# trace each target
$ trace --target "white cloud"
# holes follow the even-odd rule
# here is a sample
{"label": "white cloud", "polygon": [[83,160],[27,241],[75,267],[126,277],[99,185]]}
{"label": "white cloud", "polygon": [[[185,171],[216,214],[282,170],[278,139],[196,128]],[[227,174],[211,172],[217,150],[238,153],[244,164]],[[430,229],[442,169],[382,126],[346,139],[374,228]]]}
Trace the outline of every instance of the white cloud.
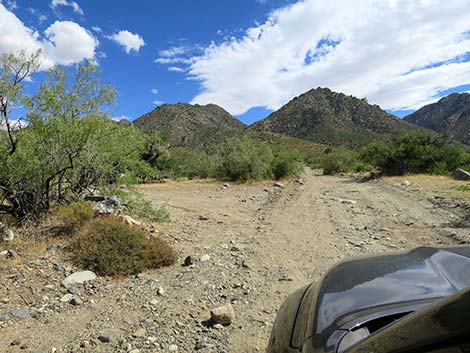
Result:
{"label": "white cloud", "polygon": [[131,121],[129,120],[131,119],[127,116],[125,115],[122,115],[118,116],[110,117],[110,119],[114,121],[119,122],[123,120]]}
{"label": "white cloud", "polygon": [[61,22],[57,21],[44,31],[47,40],[43,41],[43,46],[45,55],[56,63],[66,65],[78,62],[84,59],[90,59],[94,58],[95,52],[98,42],[90,33],[75,22],[65,21]]}
{"label": "white cloud", "polygon": [[[317,86],[327,86],[334,90],[361,97],[367,97],[369,102],[378,104],[387,109],[414,109],[434,100],[440,91],[461,85],[470,84],[470,63],[468,57],[470,50],[470,14],[468,1],[447,0],[444,7],[438,0],[407,1],[403,0],[336,1],[324,0],[304,0],[293,5],[274,11],[266,22],[248,29],[240,40],[233,38],[218,44],[211,43],[202,54],[188,58],[159,56],[157,63],[172,65],[176,63],[186,64],[189,71],[189,77],[201,81],[201,93],[194,98],[193,103],[218,103],[234,114],[241,114],[256,106],[277,109],[293,97]],[[466,55],[466,60],[457,60]]]}
{"label": "white cloud", "polygon": [[143,39],[140,35],[132,33],[126,30],[121,30],[119,32],[107,37],[107,38],[112,40],[124,47],[127,54],[129,54],[132,50],[139,53],[140,48],[146,44]]}
{"label": "white cloud", "polygon": [[164,104],[164,102],[159,100],[154,100],[153,103],[154,104],[158,106]]}
{"label": "white cloud", "polygon": [[32,53],[40,49],[42,50],[43,69],[47,69],[57,64],[62,64],[66,65],[70,64],[77,63],[84,59],[92,59],[95,55],[95,50],[99,43],[88,31],[76,23],[69,21],[57,21],[48,27],[44,32],[42,37],[38,32],[26,26],[13,13],[9,11],[0,2],[0,33],[2,33],[2,39],[0,42],[0,53],[16,52],[22,50],[28,53]]}
{"label": "white cloud", "polygon": [[100,34],[103,32],[101,28],[98,26],[93,26],[92,29],[94,31],[97,33],[101,33]]}
{"label": "white cloud", "polygon": [[155,88],[152,88],[151,91],[152,94],[157,95],[159,92],[159,90]]}
{"label": "white cloud", "polygon": [[168,66],[168,71],[172,72],[176,72],[180,73],[185,72],[185,69],[181,68],[182,67],[171,66],[169,68]]}
{"label": "white cloud", "polygon": [[74,12],[80,15],[83,15],[84,13],[83,11],[77,2],[73,1],[61,0],[52,0],[51,3],[51,8],[54,9],[59,6],[63,6],[72,7]]}

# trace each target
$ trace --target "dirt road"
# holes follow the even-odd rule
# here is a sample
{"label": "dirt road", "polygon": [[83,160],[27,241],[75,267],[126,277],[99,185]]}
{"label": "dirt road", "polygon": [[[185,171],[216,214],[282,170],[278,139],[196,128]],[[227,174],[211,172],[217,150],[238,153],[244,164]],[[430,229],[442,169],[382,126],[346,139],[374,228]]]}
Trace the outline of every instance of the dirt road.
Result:
{"label": "dirt road", "polygon": [[[321,176],[307,169],[301,181],[287,184],[285,188],[276,187],[270,182],[223,187],[222,183],[186,182],[144,186],[140,190],[157,206],[166,205],[171,211],[173,222],[161,229],[161,236],[169,239],[180,255],[180,264],[123,280],[98,279],[93,288],[83,290],[84,306],[70,308],[59,306],[45,316],[31,317],[21,321],[10,320],[0,327],[0,352],[25,351],[10,345],[15,338],[25,343],[30,350],[43,349],[48,353],[53,347],[59,352],[81,352],[80,344],[90,343],[90,352],[132,352],[166,352],[178,347],[179,352],[194,351],[197,345],[199,352],[225,352],[244,353],[264,351],[276,311],[283,299],[294,290],[320,277],[330,266],[347,257],[408,249],[418,246],[461,243],[470,239],[469,228],[462,226],[461,217],[454,208],[439,206],[430,191],[413,181],[409,184],[402,179],[361,183],[350,177]],[[231,302],[234,306],[237,318],[232,326],[219,330],[206,326],[210,308]],[[96,342],[97,335],[108,328],[118,332],[116,341],[106,344]],[[19,304],[13,300],[0,305],[0,313]],[[188,267],[181,266],[183,259],[191,255],[195,265]],[[145,328],[145,335],[132,335],[139,328]],[[163,294],[158,294],[158,288],[163,289]],[[58,299],[63,293],[54,293]]]}

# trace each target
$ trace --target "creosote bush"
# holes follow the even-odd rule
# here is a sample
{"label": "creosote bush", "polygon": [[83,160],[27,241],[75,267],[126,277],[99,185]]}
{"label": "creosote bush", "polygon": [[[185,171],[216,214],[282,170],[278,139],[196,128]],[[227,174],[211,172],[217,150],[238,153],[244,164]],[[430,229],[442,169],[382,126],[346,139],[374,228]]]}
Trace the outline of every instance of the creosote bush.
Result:
{"label": "creosote bush", "polygon": [[71,242],[70,246],[72,253],[72,257],[75,263],[83,268],[93,271],[101,275],[120,276],[135,274],[139,273],[147,269],[152,269],[170,265],[174,263],[176,259],[175,253],[166,241],[158,238],[154,238],[148,239],[145,232],[141,230],[127,225],[115,218],[111,217],[97,219],[92,222]]}
{"label": "creosote bush", "polygon": [[94,212],[93,207],[91,202],[76,202],[67,205],[63,205],[58,208],[56,213],[59,223],[64,227],[64,231],[69,234],[76,233],[82,227],[89,222],[94,219]]}

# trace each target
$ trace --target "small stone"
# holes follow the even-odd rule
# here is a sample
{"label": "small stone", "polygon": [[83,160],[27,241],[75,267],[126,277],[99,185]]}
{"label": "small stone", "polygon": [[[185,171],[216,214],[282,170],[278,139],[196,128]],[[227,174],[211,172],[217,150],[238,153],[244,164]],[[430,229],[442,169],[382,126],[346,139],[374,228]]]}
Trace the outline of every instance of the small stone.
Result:
{"label": "small stone", "polygon": [[221,330],[225,327],[223,325],[219,324],[214,324],[212,327],[217,330]]}
{"label": "small stone", "polygon": [[62,297],[60,300],[60,302],[66,303],[70,302],[70,301],[73,297],[73,295],[69,293],[67,294],[66,294],[63,296]]}
{"label": "small stone", "polygon": [[168,348],[169,352],[174,352],[178,351],[178,346],[174,344],[170,345]]}
{"label": "small stone", "polygon": [[133,349],[128,351],[130,353],[140,353],[140,350],[138,349]]}
{"label": "small stone", "polygon": [[231,304],[226,304],[226,305],[215,308],[210,312],[212,322],[215,324],[220,324],[226,326],[231,325],[235,318],[235,313],[233,308]]}
{"label": "small stone", "polygon": [[63,269],[62,265],[59,263],[53,263],[53,269],[57,271],[62,271]]}
{"label": "small stone", "polygon": [[115,333],[112,331],[105,331],[98,336],[98,340],[104,343],[109,343],[115,337]]}
{"label": "small stone", "polygon": [[77,289],[74,287],[69,287],[71,288],[67,288],[67,292],[73,295],[77,295],[78,293]]}
{"label": "small stone", "polygon": [[91,271],[82,271],[80,272],[76,272],[65,278],[61,283],[65,286],[63,287],[69,288],[75,286],[75,285],[84,283],[96,279],[96,274]]}
{"label": "small stone", "polygon": [[12,230],[10,229],[4,224],[0,222],[0,243],[1,241],[6,242],[11,242],[14,240],[15,236]]}
{"label": "small stone", "polygon": [[133,337],[138,338],[145,337],[146,335],[146,330],[145,328],[141,328],[137,330],[132,334]]}
{"label": "small stone", "polygon": [[274,185],[273,186],[280,188],[284,188],[286,186],[281,182],[276,182],[272,184]]}
{"label": "small stone", "polygon": [[77,295],[73,295],[73,296],[69,302],[69,304],[76,306],[82,305],[83,303],[82,299]]}
{"label": "small stone", "polygon": [[201,262],[205,262],[210,260],[210,256],[208,254],[204,254],[206,255],[201,256],[200,260]]}
{"label": "small stone", "polygon": [[200,220],[206,221],[210,219],[208,217],[204,215],[200,215],[199,217],[199,221]]}
{"label": "small stone", "polygon": [[194,258],[193,260],[192,256],[187,256],[184,261],[184,266],[190,266],[194,264]]}
{"label": "small stone", "polygon": [[159,287],[157,290],[157,295],[162,296],[165,294],[165,291],[163,287]]}
{"label": "small stone", "polygon": [[30,312],[29,309],[25,308],[20,308],[18,309],[13,309],[9,311],[10,315],[15,318],[20,320],[25,319],[30,316]]}
{"label": "small stone", "polygon": [[18,256],[16,251],[12,250],[7,250],[7,252],[6,257],[11,259],[15,259]]}
{"label": "small stone", "polygon": [[198,340],[196,343],[195,348],[195,350],[199,350],[205,348],[207,346],[206,342],[202,340]]}

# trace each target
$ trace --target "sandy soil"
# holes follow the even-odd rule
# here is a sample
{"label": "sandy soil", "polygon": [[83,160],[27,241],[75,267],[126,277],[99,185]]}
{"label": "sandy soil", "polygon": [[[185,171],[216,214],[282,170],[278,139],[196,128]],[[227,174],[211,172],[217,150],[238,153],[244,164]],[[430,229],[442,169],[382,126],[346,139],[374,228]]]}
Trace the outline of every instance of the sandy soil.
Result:
{"label": "sandy soil", "polygon": [[[64,292],[59,281],[73,269],[60,249],[46,251],[45,247],[28,252],[28,247],[20,248],[15,264],[0,260],[0,319],[3,313],[5,321],[0,321],[0,352],[85,352],[166,352],[175,344],[180,352],[194,351],[197,343],[200,352],[236,352],[244,353],[264,351],[277,309],[285,297],[294,290],[317,279],[331,266],[347,257],[409,249],[419,246],[465,243],[470,240],[470,229],[465,224],[465,194],[454,192],[456,184],[448,179],[399,178],[362,182],[350,177],[323,176],[307,169],[302,179],[280,188],[269,182],[222,187],[222,183],[198,182],[175,182],[140,187],[142,192],[157,206],[166,205],[171,212],[173,223],[160,227],[160,234],[174,245],[180,256],[179,264],[130,278],[117,280],[102,278],[79,289],[85,304],[75,307],[58,302]],[[236,320],[232,326],[219,330],[205,326],[210,309],[231,302],[236,310]],[[9,319],[8,310],[26,306],[32,315],[24,320]],[[116,339],[110,343],[99,343],[96,338],[104,329],[116,331]],[[195,259],[195,265],[187,268],[180,265],[188,254]],[[58,261],[63,264],[64,272],[54,270],[51,264]],[[140,328],[145,328],[145,335],[138,337],[132,336]],[[164,295],[156,294],[159,287],[163,289]]]}

